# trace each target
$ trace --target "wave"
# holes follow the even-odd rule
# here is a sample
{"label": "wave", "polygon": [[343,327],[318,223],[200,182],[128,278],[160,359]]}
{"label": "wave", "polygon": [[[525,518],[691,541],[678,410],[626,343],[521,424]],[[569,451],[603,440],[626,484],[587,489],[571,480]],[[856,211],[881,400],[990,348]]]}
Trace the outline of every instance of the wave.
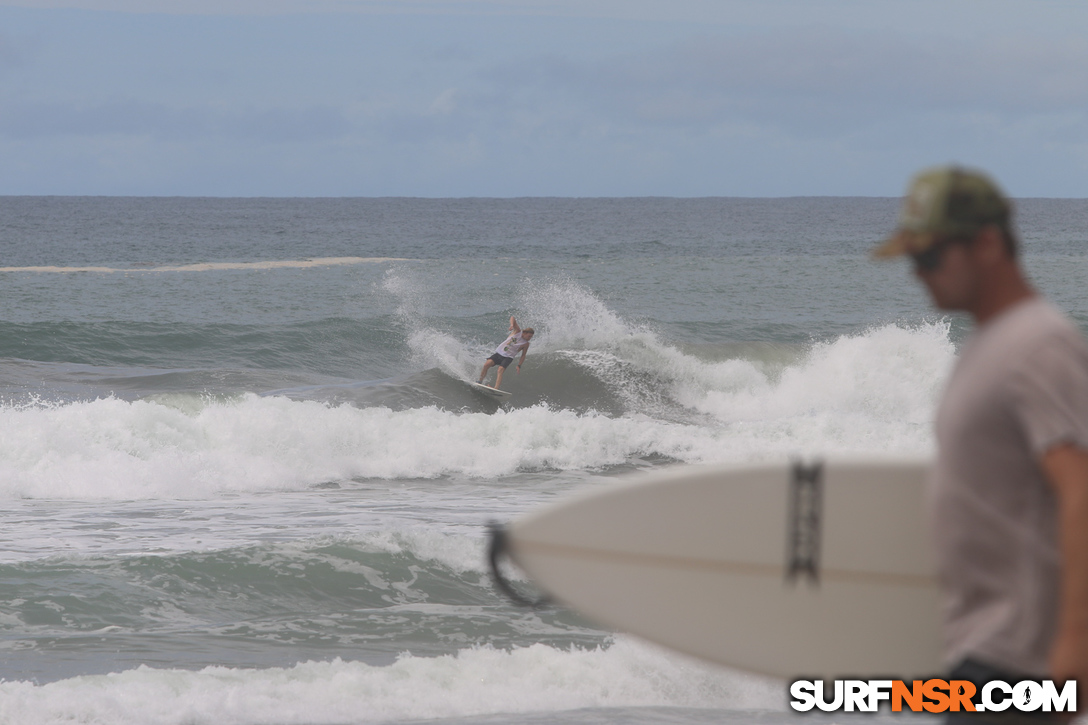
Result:
{"label": "wave", "polygon": [[[88,663],[83,672],[108,671],[140,663],[152,666],[184,662],[193,667],[215,664],[251,666],[293,663],[305,659],[351,658],[386,665],[407,650],[418,656],[438,656],[457,651],[469,643],[510,649],[540,642],[555,647],[596,647],[611,636],[561,609],[540,610],[527,617],[493,588],[485,569],[478,537],[429,535],[423,531],[387,531],[364,536],[342,536],[168,554],[54,556],[0,566],[0,577],[17,596],[0,594],[0,639],[8,650],[8,670],[34,676],[35,651],[69,648]],[[154,652],[130,650],[134,638],[155,639]]]}
{"label": "wave", "polygon": [[0,409],[0,426],[7,432],[0,442],[0,496],[38,498],[199,498],[227,493],[292,490],[333,482],[348,484],[354,479],[408,479],[458,475],[487,478],[534,470],[577,470],[622,464],[632,457],[657,453],[687,457],[692,447],[683,426],[646,420],[616,419],[597,414],[584,415],[542,406],[494,413],[457,413],[429,407],[397,412],[385,407],[367,408],[249,395],[226,401],[184,395],[132,402],[111,398],[79,403],[10,406]]}
{"label": "wave", "polygon": [[[555,368],[516,394],[524,402],[505,408],[477,397],[464,385],[438,371],[404,384],[321,387],[290,393],[327,398],[320,400],[248,393],[224,398],[180,392],[131,401],[113,397],[72,403],[22,403],[0,407],[0,496],[38,498],[199,498],[229,493],[300,489],[334,482],[345,486],[362,479],[403,479],[460,476],[489,479],[532,471],[589,471],[662,460],[689,463],[756,461],[795,455],[862,453],[924,455],[931,451],[930,421],[936,395],[955,354],[944,327],[932,325],[915,328],[885,327],[815,346],[798,362],[775,371],[753,360],[702,361],[676,352],[650,350],[651,362],[669,364],[658,369],[626,360],[619,366],[605,353],[564,358],[557,353]],[[442,403],[403,408],[335,401],[336,396],[360,395],[373,404],[376,396],[444,398]],[[609,412],[562,407],[583,388],[616,408]],[[699,415],[686,421],[658,414],[671,405]],[[582,382],[569,387],[560,381],[562,370],[582,371]]]}
{"label": "wave", "polygon": [[[400,301],[394,315],[366,321],[340,320],[270,329],[241,326],[160,326],[131,323],[55,323],[21,331],[34,342],[21,341],[18,324],[0,331],[0,355],[32,344],[56,358],[70,358],[63,345],[85,334],[104,360],[40,363],[10,359],[0,363],[0,390],[8,400],[0,408],[0,498],[198,498],[384,479],[460,477],[490,479],[536,471],[596,471],[666,462],[700,463],[753,461],[799,455],[864,454],[926,455],[932,449],[930,423],[935,400],[956,354],[948,323],[890,324],[805,345],[744,344],[680,345],[667,342],[651,324],[624,320],[591,292],[573,282],[523,283],[521,321],[538,329],[522,373],[509,370],[502,385],[514,395],[501,405],[467,388],[496,342],[455,333],[423,313],[425,292],[401,270],[389,270],[381,284]],[[343,374],[356,354],[401,372],[395,377],[359,380]],[[166,370],[153,365],[166,348],[208,366]],[[239,368],[221,366],[230,349]],[[148,340],[158,353],[141,356]]]}
{"label": "wave", "polygon": [[[395,299],[394,311],[365,319],[325,318],[286,324],[172,324],[132,321],[0,323],[0,398],[17,399],[30,393],[53,400],[110,396],[131,399],[163,392],[262,393],[277,391],[301,399],[403,408],[432,405],[449,410],[482,410],[459,386],[459,381],[474,379],[506,329],[506,314],[464,319],[428,315],[430,288],[398,267],[385,273],[380,286]],[[856,372],[861,377],[879,375],[883,352],[897,357],[890,335],[904,335],[931,360],[920,362],[916,372],[928,386],[933,369],[951,360],[948,324],[884,327],[817,343],[708,343],[683,345],[669,341],[653,323],[626,321],[589,290],[570,281],[538,283],[525,281],[518,295],[523,323],[538,329],[523,371],[508,370],[503,387],[516,393],[514,408],[542,404],[582,412],[594,411],[611,415],[640,414],[671,421],[697,423],[702,416],[722,413],[708,398],[718,393],[776,385],[785,369],[800,369],[823,349],[843,359],[847,339],[871,340],[885,350],[856,348],[864,358]],[[876,329],[894,329],[902,332],[877,334]],[[801,384],[816,371],[810,370],[799,378]]]}
{"label": "wave", "polygon": [[[653,324],[626,321],[589,290],[572,281],[533,282],[525,280],[519,298],[524,308],[520,324],[535,326],[537,332],[521,375],[509,370],[503,385],[529,404],[552,403],[568,409],[641,414],[684,422],[699,422],[690,413],[701,412],[722,420],[759,417],[763,399],[772,396],[781,414],[812,407],[854,405],[867,399],[894,398],[890,406],[910,408],[909,420],[916,421],[928,414],[938,387],[954,361],[955,349],[948,320],[908,325],[891,324],[804,345],[738,343],[682,347],[664,340]],[[491,347],[461,343],[454,335],[429,327],[421,314],[420,290],[395,269],[386,274],[386,286],[403,300],[398,313],[409,332],[407,342],[417,361],[437,363],[439,370],[454,378],[474,378]]]}
{"label": "wave", "polygon": [[252,670],[213,666],[197,671],[143,667],[108,675],[82,676],[40,686],[27,682],[0,682],[0,720],[21,725],[41,725],[58,722],[109,722],[114,725],[265,724],[340,724],[479,717],[498,714],[552,713],[590,708],[631,709],[629,718],[608,721],[638,721],[637,708],[706,708],[740,710],[783,710],[784,686],[780,683],[711,668],[623,638],[608,648],[556,648],[541,644],[509,650],[486,647],[465,648],[455,654],[436,657],[402,656],[389,666],[375,666],[353,661],[305,662],[292,667]]}
{"label": "wave", "polygon": [[[363,375],[383,377],[403,370],[398,360],[409,355],[401,334],[386,316],[363,320],[336,318],[277,325],[152,323],[123,321],[0,323],[0,387],[7,382],[9,363],[26,368],[26,363],[33,362],[113,368],[105,372],[112,378],[124,377],[123,367],[140,368],[132,372],[132,378],[178,369],[199,372],[207,376],[246,371],[259,379],[235,390],[260,390],[289,385],[292,379],[274,380],[274,374],[306,375],[312,383],[332,376],[357,380]],[[189,389],[204,390],[202,384]],[[226,390],[221,384],[211,389]],[[94,371],[82,370],[81,375]]]}

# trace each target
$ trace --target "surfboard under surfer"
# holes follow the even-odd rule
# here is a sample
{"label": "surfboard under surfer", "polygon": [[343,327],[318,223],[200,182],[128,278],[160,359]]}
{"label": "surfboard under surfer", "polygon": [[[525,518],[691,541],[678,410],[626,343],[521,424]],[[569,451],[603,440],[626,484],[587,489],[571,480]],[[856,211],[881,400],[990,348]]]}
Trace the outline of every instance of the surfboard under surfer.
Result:
{"label": "surfboard under surfer", "polygon": [[533,328],[529,327],[523,329],[519,327],[514,317],[512,315],[510,319],[509,336],[496,349],[495,353],[486,360],[477,382],[483,384],[489,369],[493,366],[498,366],[495,383],[492,387],[498,389],[501,385],[505,370],[513,361],[514,357],[520,353],[520,358],[516,367],[518,373],[526,357],[530,342],[534,334]]}

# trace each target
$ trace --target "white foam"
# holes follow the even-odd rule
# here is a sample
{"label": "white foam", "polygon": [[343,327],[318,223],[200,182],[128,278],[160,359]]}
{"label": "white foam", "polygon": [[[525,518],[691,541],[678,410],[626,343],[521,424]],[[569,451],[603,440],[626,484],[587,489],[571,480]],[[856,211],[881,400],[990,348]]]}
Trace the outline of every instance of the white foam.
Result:
{"label": "white foam", "polygon": [[[803,454],[874,453],[925,455],[932,450],[931,420],[935,398],[955,355],[945,324],[912,327],[887,326],[813,346],[808,355],[775,378],[750,361],[704,362],[649,339],[630,343],[646,353],[640,358],[622,349],[627,364],[651,369],[682,403],[709,416],[703,424],[684,425],[637,413],[619,418],[537,406],[488,414],[451,412],[432,407],[398,411],[249,395],[230,401],[191,398],[177,403],[105,399],[82,403],[0,406],[0,496],[63,498],[199,498],[223,493],[299,489],[326,482],[366,478],[399,479],[463,476],[488,479],[533,470],[594,470],[646,456],[664,456],[686,462],[742,462]],[[583,355],[582,364],[595,365],[593,355]]]}
{"label": "white foam", "polygon": [[[538,345],[585,367],[627,403],[629,414],[621,418],[534,406],[489,414],[453,412],[430,407],[398,411],[249,395],[226,401],[186,396],[132,402],[110,399],[64,404],[8,405],[0,411],[0,497],[112,499],[205,498],[225,493],[296,490],[331,481],[457,477],[492,479],[520,472],[541,470],[590,471],[653,455],[690,463],[745,462],[801,455],[863,454],[926,455],[932,450],[931,421],[935,400],[955,355],[948,324],[888,325],[814,345],[794,364],[773,370],[756,360],[706,361],[664,343],[650,330],[626,323],[592,294],[574,283],[525,284],[526,314],[543,328]],[[382,284],[401,301],[398,313],[412,331],[408,341],[432,366],[436,358],[451,375],[473,374],[481,356],[467,345],[421,324],[422,291],[390,271]],[[703,416],[700,422],[684,425],[655,409],[655,396],[678,402]]]}
{"label": "white foam", "polygon": [[909,327],[893,325],[874,328],[864,333],[814,345],[798,365],[785,368],[777,380],[737,361],[707,366],[707,376],[693,375],[679,397],[695,408],[757,436],[760,432],[785,434],[810,451],[823,446],[834,450],[924,453],[932,447],[930,429],[936,400],[956,356],[946,322]]}
{"label": "white foam", "polygon": [[455,535],[440,531],[433,526],[368,533],[360,537],[364,548],[391,554],[410,553],[417,559],[434,561],[457,573],[487,571],[487,565],[480,553],[480,542],[478,538],[461,535]]}
{"label": "white foam", "polygon": [[[236,401],[206,401],[196,412],[155,402],[108,399],[59,405],[0,407],[0,495],[20,497],[77,498],[200,498],[218,493],[298,489],[320,483],[361,478],[430,478],[446,475],[492,478],[522,470],[591,468],[624,462],[631,454],[658,449],[680,453],[688,447],[678,427],[648,421],[620,420],[537,407],[492,415],[453,413],[431,407],[398,412],[383,408],[363,409],[248,395]],[[421,445],[421,431],[425,431],[426,445]]]}
{"label": "white foam", "polygon": [[0,682],[0,721],[14,725],[52,725],[65,722],[106,723],[113,725],[287,725],[316,723],[339,724],[477,716],[501,713],[550,712],[593,707],[615,708],[661,706],[742,710],[782,710],[786,684],[708,667],[623,638],[608,649],[560,650],[539,644],[512,651],[478,648],[464,650],[453,656],[428,658],[406,655],[390,666],[377,667],[355,662],[306,663],[284,669],[245,670],[214,667],[198,671],[139,669],[103,676],[83,676],[39,686],[26,682]]}

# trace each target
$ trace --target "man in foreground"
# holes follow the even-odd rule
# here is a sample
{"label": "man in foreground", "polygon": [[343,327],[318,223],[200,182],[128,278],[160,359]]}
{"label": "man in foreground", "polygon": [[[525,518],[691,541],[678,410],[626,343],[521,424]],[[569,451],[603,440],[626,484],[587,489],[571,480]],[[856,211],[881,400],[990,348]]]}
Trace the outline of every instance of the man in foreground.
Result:
{"label": "man in foreground", "polygon": [[938,455],[931,482],[931,503],[942,587],[945,592],[945,644],[953,678],[977,682],[1034,678],[1078,679],[1078,710],[1083,713],[1088,684],[1088,345],[1076,327],[1031,288],[1018,261],[1018,243],[1011,229],[1009,201],[983,173],[942,167],[917,175],[904,201],[896,233],[874,252],[877,257],[911,256],[915,272],[940,310],[968,312],[978,326],[963,347],[938,409],[936,425]]}

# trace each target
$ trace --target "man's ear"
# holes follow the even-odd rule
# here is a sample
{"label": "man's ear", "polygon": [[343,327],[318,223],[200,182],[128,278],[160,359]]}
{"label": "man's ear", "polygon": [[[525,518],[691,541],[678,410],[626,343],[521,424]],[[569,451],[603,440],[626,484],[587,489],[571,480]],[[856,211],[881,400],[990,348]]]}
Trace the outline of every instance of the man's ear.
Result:
{"label": "man's ear", "polygon": [[1003,234],[999,227],[995,225],[987,225],[978,232],[972,246],[976,259],[988,265],[1000,263],[1008,257],[1008,253]]}

